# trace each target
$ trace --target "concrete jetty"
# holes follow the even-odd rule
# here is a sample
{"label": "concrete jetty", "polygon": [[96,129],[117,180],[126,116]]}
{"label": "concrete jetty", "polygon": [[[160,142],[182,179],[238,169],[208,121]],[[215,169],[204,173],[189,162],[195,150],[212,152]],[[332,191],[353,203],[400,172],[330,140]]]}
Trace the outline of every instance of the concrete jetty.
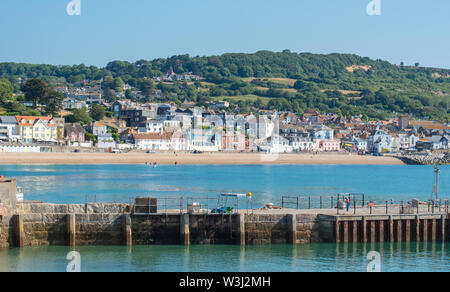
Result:
{"label": "concrete jetty", "polygon": [[321,209],[299,210],[288,209],[256,210],[244,210],[231,214],[192,214],[178,210],[159,212],[145,214],[133,212],[133,204],[105,204],[101,203],[81,204],[48,204],[36,202],[15,202],[12,190],[15,189],[15,180],[8,180],[0,184],[0,248],[57,245],[79,246],[94,245],[129,245],[174,244],[188,245],[193,244],[233,244],[240,245],[263,244],[300,244],[326,242],[355,242],[448,241],[450,237],[450,217],[447,209],[431,209],[425,205],[419,206],[415,212],[398,212],[400,206],[392,206],[388,212],[382,207],[373,210],[361,207],[348,212],[336,209]]}

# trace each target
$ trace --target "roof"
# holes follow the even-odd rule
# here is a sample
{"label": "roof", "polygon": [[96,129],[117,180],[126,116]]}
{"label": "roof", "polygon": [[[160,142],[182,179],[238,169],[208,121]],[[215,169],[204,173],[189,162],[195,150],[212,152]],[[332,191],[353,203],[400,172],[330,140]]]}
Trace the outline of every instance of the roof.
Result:
{"label": "roof", "polygon": [[[22,126],[34,126],[37,122],[42,121],[47,122],[47,123],[53,120],[53,118],[51,117],[45,117],[27,116],[16,116],[16,119],[19,125]],[[46,124],[46,126],[54,127],[56,125],[54,124]]]}
{"label": "roof", "polygon": [[3,124],[18,124],[18,122],[15,116],[0,116],[0,122]]}
{"label": "roof", "polygon": [[83,127],[79,124],[66,124],[64,125],[65,131],[69,132],[84,133],[85,133],[85,131]]}
{"label": "roof", "polygon": [[98,121],[94,123],[93,127],[106,127],[106,124],[102,122],[98,122]]}
{"label": "roof", "polygon": [[450,130],[450,127],[438,124],[436,125],[432,125],[420,126],[424,129],[439,130]]}

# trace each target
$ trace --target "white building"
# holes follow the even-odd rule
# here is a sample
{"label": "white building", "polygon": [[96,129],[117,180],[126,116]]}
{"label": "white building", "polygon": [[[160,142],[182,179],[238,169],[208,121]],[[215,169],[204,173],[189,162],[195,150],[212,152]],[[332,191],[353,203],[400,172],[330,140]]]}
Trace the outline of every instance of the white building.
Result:
{"label": "white building", "polygon": [[111,134],[106,134],[108,135],[98,136],[98,139],[97,148],[104,149],[110,149],[116,148],[116,143],[114,139]]}
{"label": "white building", "polygon": [[151,119],[147,120],[145,124],[145,128],[143,127],[139,127],[138,131],[140,132],[138,133],[153,133],[162,134],[164,130],[164,124],[155,120],[149,120]]}
{"label": "white building", "polygon": [[[134,137],[135,148],[141,150],[164,151],[173,150],[172,145],[172,141],[173,133],[166,133],[162,134],[156,133],[142,133],[140,134],[136,134],[132,137]],[[174,147],[180,147],[178,144]]]}
{"label": "white building", "polygon": [[20,139],[19,130],[19,125],[17,120],[16,117],[12,116],[0,116],[0,140],[5,141],[16,141]]}
{"label": "white building", "polygon": [[313,151],[316,143],[309,138],[298,137],[294,137],[289,139],[290,141],[290,145],[293,149],[294,152],[298,152]]}
{"label": "white building", "polygon": [[222,136],[212,130],[194,129],[189,130],[185,131],[185,137],[187,145],[187,150],[194,150],[208,152],[216,152],[222,149]]}
{"label": "white building", "polygon": [[393,140],[392,136],[385,131],[377,131],[374,135],[370,137],[369,142],[369,150],[374,153],[392,152],[392,148]]}

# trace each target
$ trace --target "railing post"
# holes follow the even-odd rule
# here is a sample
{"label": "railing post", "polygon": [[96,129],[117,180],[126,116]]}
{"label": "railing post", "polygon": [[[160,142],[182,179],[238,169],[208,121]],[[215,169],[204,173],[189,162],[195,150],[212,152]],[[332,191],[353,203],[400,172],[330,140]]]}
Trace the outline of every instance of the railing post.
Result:
{"label": "railing post", "polygon": [[297,241],[297,230],[296,223],[297,225],[296,218],[296,214],[289,214],[287,215],[287,219],[289,226],[290,230],[289,231],[289,237],[288,242],[289,244],[293,244],[295,245]]}
{"label": "railing post", "polygon": [[239,237],[239,242],[241,246],[245,246],[246,242],[245,225],[245,215],[243,214],[238,214],[239,220],[238,218],[239,225],[238,234],[239,232],[238,239]]}
{"label": "railing post", "polygon": [[189,214],[184,214],[180,215],[180,238],[181,244],[185,245],[189,245],[190,243],[190,237],[189,218]]}
{"label": "railing post", "polygon": [[74,214],[68,214],[66,219],[67,221],[68,242],[68,245],[74,247],[76,244],[76,215]]}
{"label": "railing post", "polygon": [[127,246],[131,246],[132,244],[132,239],[131,216],[130,214],[124,214],[123,217],[123,224],[124,240],[124,244]]}
{"label": "railing post", "polygon": [[17,214],[13,216],[14,240],[15,238],[14,242],[16,247],[20,247],[20,248],[24,247],[24,237],[25,237],[23,220],[23,216]]}

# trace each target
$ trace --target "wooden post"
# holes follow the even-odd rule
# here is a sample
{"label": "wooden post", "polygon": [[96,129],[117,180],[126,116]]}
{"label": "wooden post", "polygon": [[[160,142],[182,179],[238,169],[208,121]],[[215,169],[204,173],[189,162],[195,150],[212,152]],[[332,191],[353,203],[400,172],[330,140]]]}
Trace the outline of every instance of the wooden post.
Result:
{"label": "wooden post", "polygon": [[392,216],[389,216],[389,239],[391,243],[395,241],[394,234],[394,221]]}
{"label": "wooden post", "polygon": [[384,223],[386,223],[382,220],[380,220],[379,223],[379,240],[380,242],[384,242],[385,240]]}
{"label": "wooden post", "polygon": [[289,227],[288,243],[290,244],[294,244],[294,246],[297,242],[297,226],[296,215],[294,214],[288,214],[287,217],[287,219]]}
{"label": "wooden post", "polygon": [[25,237],[23,222],[23,216],[18,214],[17,214],[13,216],[13,220],[14,238],[14,242],[16,246],[21,248],[24,247],[24,235]]}
{"label": "wooden post", "polygon": [[358,221],[353,221],[353,242],[356,243],[358,242]]}
{"label": "wooden post", "polygon": [[181,244],[186,245],[190,245],[190,238],[189,219],[189,214],[182,214],[180,217],[180,227],[181,231],[180,234],[180,238]]}
{"label": "wooden post", "polygon": [[366,243],[367,243],[368,240],[367,235],[367,222],[366,217],[363,217],[363,221],[362,222],[363,226],[362,230],[363,228],[363,242]]}
{"label": "wooden post", "polygon": [[123,217],[123,223],[124,245],[128,246],[132,246],[132,224],[131,215],[129,214],[124,214]]}
{"label": "wooden post", "polygon": [[436,241],[437,235],[437,224],[436,219],[433,219],[432,222],[432,240],[433,242]]}
{"label": "wooden post", "polygon": [[336,218],[335,227],[336,231],[335,229],[336,243],[340,243],[340,223],[339,218]]}
{"label": "wooden post", "polygon": [[238,223],[239,221],[239,232],[238,230],[239,235],[238,236],[240,245],[243,246],[247,245],[246,244],[246,240],[245,223],[245,215],[243,214],[238,214],[239,218]]}
{"label": "wooden post", "polygon": [[406,236],[406,241],[409,242],[411,241],[411,222],[410,220],[406,220],[406,225],[405,230],[406,228],[406,233],[405,238]]}
{"label": "wooden post", "polygon": [[425,219],[423,221],[423,241],[426,242],[428,241],[428,221],[429,220]]}
{"label": "wooden post", "polygon": [[371,241],[373,244],[376,240],[376,221],[372,220],[371,222],[370,220],[370,229],[371,237]]}
{"label": "wooden post", "polygon": [[343,224],[344,239],[344,243],[348,243],[349,241],[349,226],[348,221],[344,221]]}
{"label": "wooden post", "polygon": [[420,218],[418,214],[416,217],[416,241],[418,244],[421,240],[420,235]]}
{"label": "wooden post", "polygon": [[67,222],[67,227],[68,241],[68,245],[72,247],[74,247],[76,244],[76,215],[74,214],[68,214],[66,218]]}
{"label": "wooden post", "polygon": [[400,219],[401,220],[397,220],[397,240],[398,242],[402,242],[403,237],[402,236],[402,220]]}
{"label": "wooden post", "polygon": [[441,222],[441,237],[443,238],[441,238],[443,242],[445,242],[446,236],[446,220],[445,215],[442,215]]}

